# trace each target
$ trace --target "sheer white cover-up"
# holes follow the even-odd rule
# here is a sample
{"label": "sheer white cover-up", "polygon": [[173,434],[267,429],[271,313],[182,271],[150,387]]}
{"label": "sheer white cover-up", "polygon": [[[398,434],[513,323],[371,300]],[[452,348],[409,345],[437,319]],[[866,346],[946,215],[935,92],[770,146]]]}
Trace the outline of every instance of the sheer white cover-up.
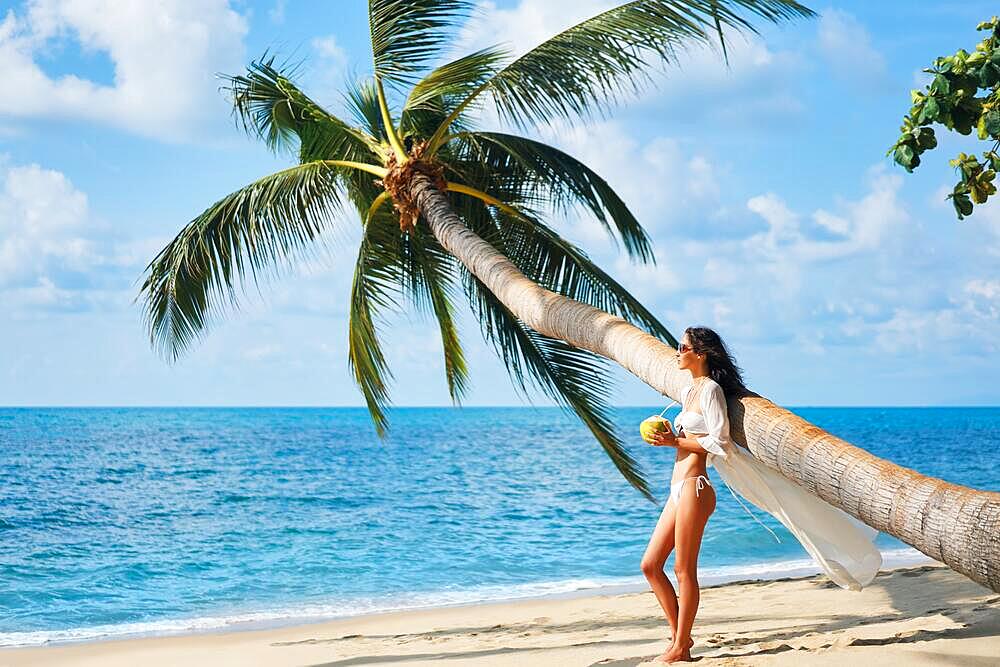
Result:
{"label": "sheer white cover-up", "polygon": [[[707,462],[716,468],[730,489],[773,516],[791,532],[836,585],[846,589],[859,590],[873,580],[882,563],[882,556],[873,543],[878,532],[812,494],[756,459],[745,449],[731,440],[726,400],[722,388],[710,378],[706,378],[700,392],[701,414],[688,410],[682,411],[674,420],[675,431],[683,429],[686,433],[707,433],[697,441],[708,453]],[[693,386],[688,386],[680,394],[684,404]]]}

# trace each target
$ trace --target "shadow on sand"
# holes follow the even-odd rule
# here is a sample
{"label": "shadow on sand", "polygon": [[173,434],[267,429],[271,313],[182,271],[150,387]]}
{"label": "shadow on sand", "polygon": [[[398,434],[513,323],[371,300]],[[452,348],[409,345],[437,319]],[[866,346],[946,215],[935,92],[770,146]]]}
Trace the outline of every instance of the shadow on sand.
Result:
{"label": "shadow on sand", "polygon": [[[880,575],[869,588],[883,592],[892,605],[893,612],[874,616],[848,614],[815,616],[811,619],[798,615],[783,617],[767,614],[745,617],[741,621],[789,621],[786,626],[743,633],[739,630],[696,636],[695,658],[698,663],[708,665],[728,659],[768,655],[793,651],[805,652],[832,648],[860,647],[994,636],[1000,635],[1000,596],[982,597],[988,590],[970,582],[966,585],[936,584],[936,579],[953,578],[954,574],[933,566],[897,570]],[[401,644],[460,636],[518,636],[543,635],[550,638],[565,633],[586,633],[594,629],[593,619],[555,625],[543,617],[534,622],[487,626],[471,626],[405,634],[364,635],[363,639],[392,640]],[[485,657],[503,655],[519,656],[518,660],[531,665],[531,653],[553,650],[552,642],[544,645],[505,646],[478,650],[362,655],[314,664],[309,667],[344,667],[364,664],[461,662]],[[866,632],[864,637],[843,636],[844,631],[855,628],[931,617],[946,616],[957,625],[942,629],[923,629],[893,633],[889,627],[884,634]],[[965,656],[927,651],[913,651],[940,665],[995,665],[995,659],[972,655]],[[609,619],[601,628],[639,633],[663,627],[662,618]],[[649,645],[649,638],[568,642],[558,648]],[[657,653],[594,662],[590,667],[633,667],[655,658]],[[277,643],[273,646],[292,646],[304,644],[326,644],[332,647],[341,642],[361,639],[360,634],[340,637]],[[812,583],[819,588],[837,588],[832,583],[817,580]],[[913,577],[921,577],[920,590],[913,590]],[[816,644],[815,635],[827,635],[825,643]],[[775,581],[745,583],[766,586]],[[811,637],[815,640],[804,644],[799,641]],[[971,598],[979,598],[979,602],[969,604]]]}

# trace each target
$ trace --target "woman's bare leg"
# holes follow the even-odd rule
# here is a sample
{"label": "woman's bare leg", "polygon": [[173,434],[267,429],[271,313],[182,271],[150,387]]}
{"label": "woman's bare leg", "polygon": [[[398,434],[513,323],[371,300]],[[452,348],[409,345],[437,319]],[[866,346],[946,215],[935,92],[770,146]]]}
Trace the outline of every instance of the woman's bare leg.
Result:
{"label": "woman's bare leg", "polygon": [[697,561],[704,530],[708,520],[715,508],[716,498],[712,487],[706,486],[697,494],[696,483],[689,483],[684,486],[676,515],[674,535],[675,541],[675,573],[679,589],[678,620],[673,645],[661,658],[666,662],[690,661],[691,632],[700,600],[700,591],[697,576]]}
{"label": "woman's bare leg", "polygon": [[674,547],[675,517],[676,513],[674,503],[669,500],[664,507],[652,534],[641,562],[641,569],[652,589],[670,625],[672,638],[677,637],[678,621],[678,604],[676,592],[664,571],[664,565]]}

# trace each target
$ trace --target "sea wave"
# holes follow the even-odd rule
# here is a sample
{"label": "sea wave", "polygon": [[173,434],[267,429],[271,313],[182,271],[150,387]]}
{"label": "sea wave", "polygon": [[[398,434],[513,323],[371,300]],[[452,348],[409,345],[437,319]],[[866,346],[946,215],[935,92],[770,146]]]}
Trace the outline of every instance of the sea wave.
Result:
{"label": "sea wave", "polygon": [[[300,605],[219,616],[207,616],[40,631],[0,633],[0,647],[28,646],[87,641],[209,632],[253,630],[390,612],[530,599],[638,592],[648,588],[643,576],[609,578],[590,578],[537,582],[514,585],[494,585],[398,595],[393,597],[359,598],[312,605]],[[698,576],[703,586],[750,579],[764,580],[818,574],[819,567],[810,559],[787,560],[701,568]],[[932,562],[927,556],[913,549],[883,550],[883,569]]]}

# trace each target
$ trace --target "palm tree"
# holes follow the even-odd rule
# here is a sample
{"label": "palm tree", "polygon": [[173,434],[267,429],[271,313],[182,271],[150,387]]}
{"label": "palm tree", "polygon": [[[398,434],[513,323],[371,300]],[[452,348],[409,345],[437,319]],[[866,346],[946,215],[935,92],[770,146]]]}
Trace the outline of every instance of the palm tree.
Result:
{"label": "palm tree", "polygon": [[[581,251],[546,225],[537,212],[546,205],[587,208],[636,261],[653,262],[650,240],[620,197],[590,168],[565,153],[531,138],[475,128],[475,111],[491,100],[501,118],[521,128],[603,112],[648,81],[647,70],[657,64],[675,62],[678,49],[718,37],[725,53],[724,30],[754,31],[747,15],[774,22],[813,14],[793,0],[638,0],[618,6],[570,28],[514,60],[494,46],[431,69],[472,0],[368,0],[374,70],[372,78],[350,88],[346,96],[355,124],[339,119],[306,96],[270,58],[252,63],[245,75],[229,77],[235,114],[246,130],[276,151],[297,151],[298,165],[265,177],[221,199],[183,229],[150,263],[141,293],[153,344],[173,360],[205,332],[209,319],[237,301],[237,287],[249,274],[254,281],[299,258],[334,221],[341,206],[354,207],[364,222],[350,299],[349,359],[379,435],[386,430],[389,373],[375,327],[380,314],[407,297],[439,322],[449,394],[458,403],[467,387],[468,373],[454,321],[456,294],[462,290],[517,387],[538,386],[582,419],[628,482],[652,500],[648,484],[613,427],[605,398],[606,359],[613,360],[662,393],[676,398],[690,377],[676,368],[673,336],[655,317]],[[825,500],[982,583],[1000,591],[1000,495],[950,485],[888,463],[842,441],[754,394],[729,402],[734,430],[755,456]]]}

